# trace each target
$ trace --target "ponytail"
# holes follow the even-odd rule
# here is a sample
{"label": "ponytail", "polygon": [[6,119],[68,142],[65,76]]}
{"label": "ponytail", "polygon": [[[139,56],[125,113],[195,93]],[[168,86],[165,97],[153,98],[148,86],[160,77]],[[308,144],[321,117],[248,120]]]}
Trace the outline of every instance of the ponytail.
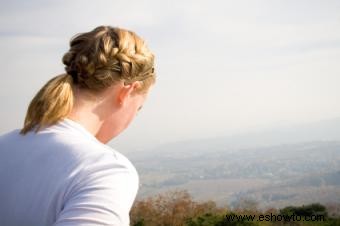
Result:
{"label": "ponytail", "polygon": [[74,99],[73,92],[72,88],[73,80],[71,76],[67,74],[63,74],[53,78],[46,83],[39,91],[32,100],[28,108],[24,122],[24,126],[19,133],[24,134],[35,128],[35,132],[38,132],[42,127],[54,124],[61,119],[67,116],[71,112],[73,105]]}

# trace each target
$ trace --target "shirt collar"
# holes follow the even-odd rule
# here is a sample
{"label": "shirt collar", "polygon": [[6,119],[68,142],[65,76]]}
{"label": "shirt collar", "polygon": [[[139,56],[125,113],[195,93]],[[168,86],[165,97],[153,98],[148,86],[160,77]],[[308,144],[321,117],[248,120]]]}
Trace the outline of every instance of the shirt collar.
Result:
{"label": "shirt collar", "polygon": [[101,143],[96,137],[87,130],[84,126],[77,122],[68,118],[64,118],[60,120],[59,120],[57,124],[56,122],[56,126],[72,129],[72,130],[81,134],[86,137]]}

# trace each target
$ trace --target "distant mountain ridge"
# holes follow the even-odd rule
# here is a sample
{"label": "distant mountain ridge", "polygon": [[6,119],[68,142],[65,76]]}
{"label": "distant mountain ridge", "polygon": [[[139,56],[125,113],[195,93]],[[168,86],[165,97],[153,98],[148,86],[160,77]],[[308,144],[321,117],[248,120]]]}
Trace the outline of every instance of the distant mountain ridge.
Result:
{"label": "distant mountain ridge", "polygon": [[218,136],[201,139],[193,139],[169,143],[145,150],[134,153],[131,153],[131,157],[136,156],[142,156],[148,153],[153,155],[159,153],[163,155],[169,153],[175,154],[179,152],[184,155],[186,151],[190,151],[194,149],[198,152],[220,151],[219,150],[225,151],[226,148],[233,149],[253,148],[260,147],[271,146],[283,144],[289,144],[318,141],[327,141],[340,140],[340,117],[336,118],[307,123],[277,127],[269,129],[257,130],[249,132],[225,136]]}

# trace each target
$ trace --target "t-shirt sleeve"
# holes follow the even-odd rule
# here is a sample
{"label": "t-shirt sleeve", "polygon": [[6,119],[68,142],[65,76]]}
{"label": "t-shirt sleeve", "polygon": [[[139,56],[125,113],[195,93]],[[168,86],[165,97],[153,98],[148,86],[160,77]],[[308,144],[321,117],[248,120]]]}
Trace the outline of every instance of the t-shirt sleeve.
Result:
{"label": "t-shirt sleeve", "polygon": [[130,222],[129,213],[136,196],[139,182],[138,175],[134,167],[123,161],[117,161],[112,155],[108,156],[106,154],[105,158],[102,157],[92,162],[86,169],[82,171],[81,176],[77,179],[77,183],[73,185],[71,191],[66,196],[64,205],[55,222],[54,226],[97,225],[128,226]]}

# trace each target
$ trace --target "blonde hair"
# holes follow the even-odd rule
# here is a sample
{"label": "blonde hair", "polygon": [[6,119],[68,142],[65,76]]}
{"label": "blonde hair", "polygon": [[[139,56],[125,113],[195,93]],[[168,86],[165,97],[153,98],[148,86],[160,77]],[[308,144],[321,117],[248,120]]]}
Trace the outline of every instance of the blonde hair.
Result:
{"label": "blonde hair", "polygon": [[144,92],[155,82],[154,61],[154,55],[149,50],[143,40],[133,32],[128,30],[106,26],[100,26],[91,31],[76,35],[70,42],[70,47],[69,51],[65,53],[62,60],[65,65],[66,74],[59,75],[53,78],[42,87],[32,100],[28,108],[23,127],[20,133],[25,134],[29,131],[35,129],[36,132],[45,126],[52,125],[68,115],[72,109],[74,100],[73,89],[75,85],[81,89],[85,89],[95,94],[102,92],[108,87],[120,81],[128,84],[135,81],[140,81],[141,85],[137,92]]}

